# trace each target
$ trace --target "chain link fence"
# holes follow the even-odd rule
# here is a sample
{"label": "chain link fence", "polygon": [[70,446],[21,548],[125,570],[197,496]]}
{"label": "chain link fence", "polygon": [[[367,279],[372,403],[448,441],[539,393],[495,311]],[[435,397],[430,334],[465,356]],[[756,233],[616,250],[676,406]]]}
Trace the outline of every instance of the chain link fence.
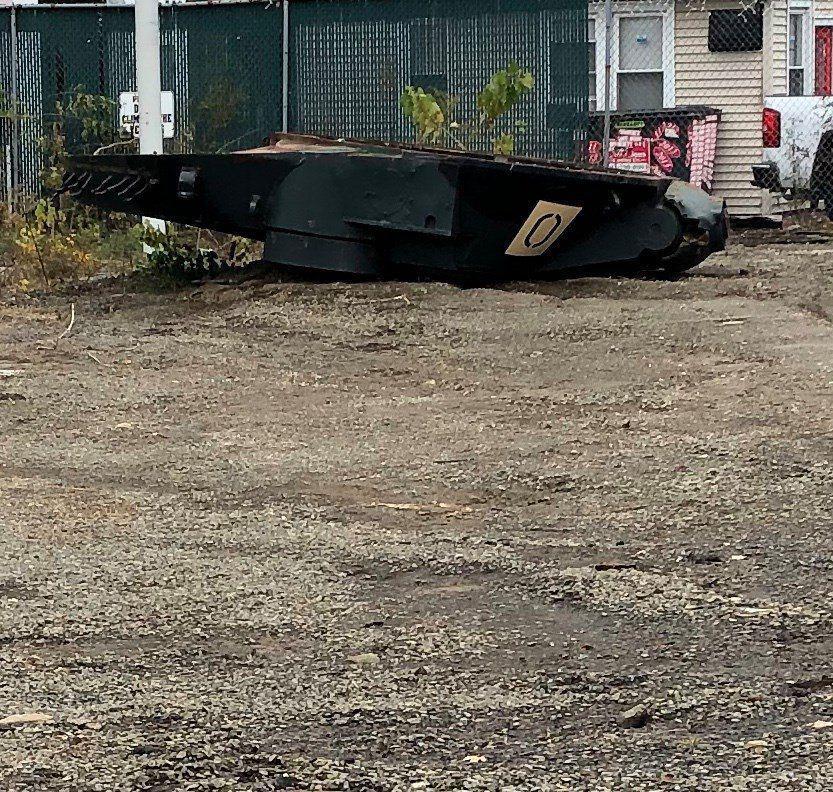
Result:
{"label": "chain link fence", "polygon": [[[73,153],[90,153],[106,147],[128,151],[134,147],[132,96],[135,89],[135,41],[133,8],[122,7],[27,7],[0,11],[0,68],[3,105],[0,145],[5,153],[4,191],[37,192],[50,161],[61,154],[62,146]],[[162,86],[166,93],[166,148],[172,151],[222,151],[258,144],[267,133],[280,128],[282,115],[282,14],[280,8],[263,4],[225,3],[221,6],[166,6],[160,11]]]}
{"label": "chain link fence", "polygon": [[[588,109],[585,33],[588,12],[586,0],[383,0],[327,2],[302,0],[290,3],[292,128],[297,131],[398,141],[412,139],[412,128],[399,106],[399,96],[408,85],[439,96],[450,122],[462,125],[478,116],[477,95],[493,75],[514,61],[533,75],[536,88],[502,121],[502,129],[515,132],[517,153],[546,158],[574,159],[581,156],[587,131]],[[490,150],[488,131],[479,128],[467,142],[472,149]],[[440,142],[453,147],[454,137],[450,134]]]}
{"label": "chain link fence", "polygon": [[[534,77],[534,86],[501,121],[501,130],[512,132],[516,153],[682,178],[726,200],[733,217],[760,217],[805,207],[833,208],[833,0],[371,0],[293,0],[269,3],[191,3],[164,7],[161,12],[163,90],[168,92],[166,146],[170,151],[227,151],[252,145],[278,130],[395,141],[414,139],[414,127],[399,105],[402,92],[410,85],[438,98],[446,114],[444,145],[458,145],[455,130],[478,118],[477,94],[494,74],[515,62]],[[58,136],[71,151],[92,151],[108,146],[130,150],[133,138],[128,98],[135,87],[132,7],[65,7],[0,9],[0,195],[38,190]],[[493,130],[474,123],[466,146],[490,151]]]}

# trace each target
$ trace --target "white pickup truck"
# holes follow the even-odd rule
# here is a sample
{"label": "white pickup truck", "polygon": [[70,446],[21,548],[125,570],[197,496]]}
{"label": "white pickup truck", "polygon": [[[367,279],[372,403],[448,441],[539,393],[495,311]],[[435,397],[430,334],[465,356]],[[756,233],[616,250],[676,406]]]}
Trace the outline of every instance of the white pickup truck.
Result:
{"label": "white pickup truck", "polygon": [[761,163],[753,166],[753,183],[757,186],[782,195],[789,200],[808,201],[815,209],[823,203],[825,211],[833,220],[833,96],[781,96],[766,98],[763,114],[763,157]]}

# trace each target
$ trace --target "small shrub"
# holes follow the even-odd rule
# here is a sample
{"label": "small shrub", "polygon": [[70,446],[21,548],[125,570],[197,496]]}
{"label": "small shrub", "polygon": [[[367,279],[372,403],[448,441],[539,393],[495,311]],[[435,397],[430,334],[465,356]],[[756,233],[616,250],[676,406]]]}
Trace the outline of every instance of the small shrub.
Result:
{"label": "small shrub", "polygon": [[484,129],[490,136],[494,155],[508,156],[514,154],[516,134],[525,131],[523,123],[516,123],[513,131],[498,132],[497,125],[534,86],[534,78],[531,72],[521,69],[517,63],[511,61],[507,68],[494,74],[477,96],[476,103],[478,118],[461,121],[454,120],[455,109],[460,99],[441,92],[407,86],[400,97],[400,106],[407,117],[411,119],[416,129],[416,141],[423,145],[448,141],[450,145],[466,150],[470,148],[472,139]]}
{"label": "small shrub", "polygon": [[103,271],[121,273],[132,270],[142,253],[140,238],[135,222],[125,218],[104,223],[82,210],[66,212],[47,200],[43,199],[35,204],[25,216],[5,214],[0,224],[0,288],[4,291],[26,291],[53,287],[59,284],[80,280]]}
{"label": "small shrub", "polygon": [[[0,216],[0,290],[24,291],[47,288],[104,272],[114,274],[135,273],[149,285],[167,287],[218,274],[228,268],[257,258],[258,246],[252,241],[168,225],[169,234],[156,236],[142,225],[139,218],[111,213],[78,204],[64,196],[53,196],[63,181],[66,157],[70,154],[91,154],[101,149],[136,145],[132,139],[120,140],[114,102],[106,96],[88,93],[78,85],[56,104],[54,113],[44,118],[39,143],[44,162],[40,177],[42,190],[51,197],[33,201],[23,214],[9,214],[7,208]],[[210,150],[233,146],[235,141],[226,140],[247,97],[227,81],[218,81],[194,109],[203,137],[195,141],[192,128],[185,130],[169,146],[175,151]],[[19,120],[25,115],[0,89],[0,119]],[[151,252],[146,256],[142,244],[149,244]]]}
{"label": "small shrub", "polygon": [[531,72],[521,70],[517,63],[511,62],[507,68],[496,73],[479,95],[477,101],[477,107],[481,114],[481,120],[490,129],[494,127],[498,119],[510,111],[527,92],[531,91],[534,85],[534,79]]}
{"label": "small shrub", "polygon": [[143,280],[155,282],[159,286],[174,287],[209,277],[213,277],[259,258],[260,250],[256,243],[246,238],[217,234],[169,225],[165,234],[149,226],[142,230],[142,241],[150,250],[145,259],[136,266],[135,271]]}
{"label": "small shrub", "polygon": [[427,93],[421,88],[415,88],[408,85],[400,98],[400,104],[406,116],[412,119],[417,131],[417,142],[421,144],[434,144],[439,141],[446,123],[446,117],[439,103],[433,94]]}

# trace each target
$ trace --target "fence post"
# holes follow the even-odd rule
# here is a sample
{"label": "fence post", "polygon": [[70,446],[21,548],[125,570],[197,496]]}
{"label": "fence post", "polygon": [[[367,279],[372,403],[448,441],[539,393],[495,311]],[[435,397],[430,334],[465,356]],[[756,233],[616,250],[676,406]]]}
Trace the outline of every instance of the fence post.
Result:
{"label": "fence post", "polygon": [[611,36],[613,28],[612,5],[611,0],[605,0],[605,71],[604,98],[605,108],[603,138],[602,144],[603,148],[603,167],[609,167],[610,136],[611,128],[611,67],[612,47]]}
{"label": "fence post", "polygon": [[[161,112],[161,46],[160,37],[159,0],[136,0],[134,11],[135,24],[136,80],[139,110],[139,143],[140,155],[164,154],[164,141]],[[144,225],[166,234],[166,225],[164,221],[155,218],[143,217]],[[146,244],[144,248],[146,254],[152,253],[153,248]]]}
{"label": "fence post", "polygon": [[139,111],[139,137],[141,154],[163,154],[163,137],[161,111],[160,34],[159,9],[158,0],[137,0],[135,7],[136,76]]}
{"label": "fence post", "polygon": [[8,182],[10,187],[9,204],[9,211],[12,212],[15,206],[19,183],[19,117],[18,52],[16,8],[13,4],[10,8],[10,57],[11,79],[11,135],[10,178]]}
{"label": "fence post", "polygon": [[289,130],[289,78],[290,48],[289,50],[290,23],[289,14],[290,16],[289,0],[283,0],[282,5],[283,16],[282,39],[282,131],[286,134]]}

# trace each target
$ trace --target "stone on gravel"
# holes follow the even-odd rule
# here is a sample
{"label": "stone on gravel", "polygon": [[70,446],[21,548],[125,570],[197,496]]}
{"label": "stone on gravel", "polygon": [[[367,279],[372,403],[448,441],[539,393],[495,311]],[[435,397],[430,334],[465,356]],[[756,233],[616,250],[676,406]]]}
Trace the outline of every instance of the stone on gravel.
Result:
{"label": "stone on gravel", "polygon": [[819,720],[811,724],[811,728],[815,730],[824,730],[833,728],[833,721]]}
{"label": "stone on gravel", "polygon": [[650,713],[648,709],[645,705],[637,705],[622,713],[619,718],[620,725],[625,728],[641,728],[646,725],[650,717]]}
{"label": "stone on gravel", "polygon": [[53,720],[52,716],[42,713],[26,713],[24,714],[16,714],[8,716],[0,720],[0,726],[11,726],[35,724],[47,723]]}
{"label": "stone on gravel", "polygon": [[365,653],[350,657],[349,660],[356,665],[369,666],[379,664],[380,658],[376,653]]}
{"label": "stone on gravel", "polygon": [[761,749],[765,749],[769,747],[769,743],[765,740],[761,739],[756,739],[754,740],[750,740],[745,743],[745,748],[752,750]]}

